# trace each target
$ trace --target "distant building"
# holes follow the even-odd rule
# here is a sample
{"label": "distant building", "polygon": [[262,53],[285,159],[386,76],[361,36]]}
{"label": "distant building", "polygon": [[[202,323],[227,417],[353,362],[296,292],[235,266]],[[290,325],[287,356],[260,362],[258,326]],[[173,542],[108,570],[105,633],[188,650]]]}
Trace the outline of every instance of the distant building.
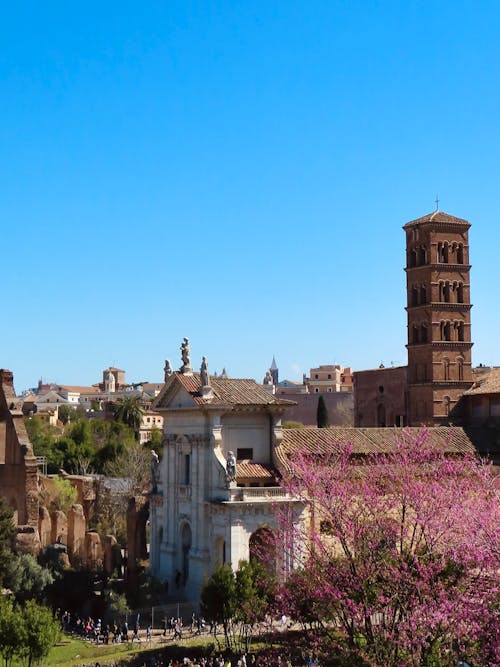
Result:
{"label": "distant building", "polygon": [[322,365],[316,368],[311,368],[309,377],[304,377],[303,382],[308,388],[309,393],[323,393],[348,392],[352,392],[352,377],[351,368],[338,365]]}

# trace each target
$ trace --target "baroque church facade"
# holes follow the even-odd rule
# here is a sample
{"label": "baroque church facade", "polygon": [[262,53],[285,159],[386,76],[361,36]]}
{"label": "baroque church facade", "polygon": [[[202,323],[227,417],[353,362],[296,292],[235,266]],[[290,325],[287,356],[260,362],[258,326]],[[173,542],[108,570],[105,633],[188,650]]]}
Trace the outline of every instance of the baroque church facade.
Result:
{"label": "baroque church facade", "polygon": [[[182,350],[183,362],[179,371],[172,372],[169,361],[165,367],[165,384],[153,407],[162,415],[164,424],[163,457],[160,464],[153,453],[152,466],[153,489],[150,498],[150,571],[167,584],[169,593],[179,599],[198,601],[204,581],[218,563],[230,563],[236,568],[240,560],[252,558],[253,550],[265,547],[276,524],[276,503],[287,503],[300,521],[304,508],[280,488],[277,455],[283,436],[281,417],[290,402],[277,397],[253,380],[209,376],[205,358],[199,372],[193,372],[190,365],[189,344],[186,338]],[[280,563],[280,569],[289,567],[286,563]]]}

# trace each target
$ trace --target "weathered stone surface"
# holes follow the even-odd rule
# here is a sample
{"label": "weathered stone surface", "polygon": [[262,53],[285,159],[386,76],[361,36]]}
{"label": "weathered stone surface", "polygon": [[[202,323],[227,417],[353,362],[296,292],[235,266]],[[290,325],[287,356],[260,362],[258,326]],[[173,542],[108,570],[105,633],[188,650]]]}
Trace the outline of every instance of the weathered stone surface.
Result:
{"label": "weathered stone surface", "polygon": [[68,556],[73,565],[77,565],[83,560],[85,553],[85,538],[87,526],[83,508],[80,504],[75,504],[68,512],[67,520],[68,534]]}
{"label": "weathered stone surface", "polygon": [[52,523],[49,511],[46,507],[40,505],[39,512],[38,527],[41,547],[44,548],[51,543],[51,539]]}
{"label": "weathered stone surface", "polygon": [[64,512],[57,510],[52,512],[51,513],[51,543],[57,543],[67,545],[68,541],[68,535],[67,518]]}

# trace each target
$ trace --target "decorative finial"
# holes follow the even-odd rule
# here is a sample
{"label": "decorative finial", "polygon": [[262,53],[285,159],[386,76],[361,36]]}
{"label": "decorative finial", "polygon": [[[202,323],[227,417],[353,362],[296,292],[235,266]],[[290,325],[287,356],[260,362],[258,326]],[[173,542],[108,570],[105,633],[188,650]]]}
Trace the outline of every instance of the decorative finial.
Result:
{"label": "decorative finial", "polygon": [[435,198],[436,207],[436,211],[440,210],[439,209],[439,199],[437,193],[436,196],[436,200]]}

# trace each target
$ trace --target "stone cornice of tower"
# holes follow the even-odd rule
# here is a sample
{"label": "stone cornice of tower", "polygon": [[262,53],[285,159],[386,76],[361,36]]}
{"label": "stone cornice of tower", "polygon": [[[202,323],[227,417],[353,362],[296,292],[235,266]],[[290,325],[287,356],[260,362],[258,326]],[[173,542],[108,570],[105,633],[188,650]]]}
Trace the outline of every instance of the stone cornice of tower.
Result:
{"label": "stone cornice of tower", "polygon": [[415,226],[432,224],[434,229],[441,229],[445,230],[454,228],[460,231],[467,229],[471,226],[469,221],[453,216],[442,211],[437,210],[424,216],[406,223],[403,227],[404,231]]}
{"label": "stone cornice of tower", "polygon": [[405,346],[407,349],[424,348],[431,346],[432,348],[456,350],[463,349],[469,349],[473,346],[473,342],[467,341],[431,341],[424,343],[409,343]]}
{"label": "stone cornice of tower", "polygon": [[469,388],[473,385],[473,381],[457,380],[421,380],[417,381],[409,381],[408,384],[412,386],[420,385],[425,386],[431,385],[436,387],[445,388],[451,388],[455,387],[460,388]]}
{"label": "stone cornice of tower", "polygon": [[474,304],[464,303],[436,302],[430,302],[432,303],[421,304],[414,306],[409,306],[405,307],[406,312],[413,311],[420,309],[447,310],[453,311],[470,310]]}
{"label": "stone cornice of tower", "polygon": [[417,271],[423,269],[429,269],[442,272],[447,270],[451,272],[466,272],[470,271],[472,265],[470,264],[433,263],[431,264],[423,264],[418,266],[412,267],[405,267],[404,270],[408,273],[413,271]]}

